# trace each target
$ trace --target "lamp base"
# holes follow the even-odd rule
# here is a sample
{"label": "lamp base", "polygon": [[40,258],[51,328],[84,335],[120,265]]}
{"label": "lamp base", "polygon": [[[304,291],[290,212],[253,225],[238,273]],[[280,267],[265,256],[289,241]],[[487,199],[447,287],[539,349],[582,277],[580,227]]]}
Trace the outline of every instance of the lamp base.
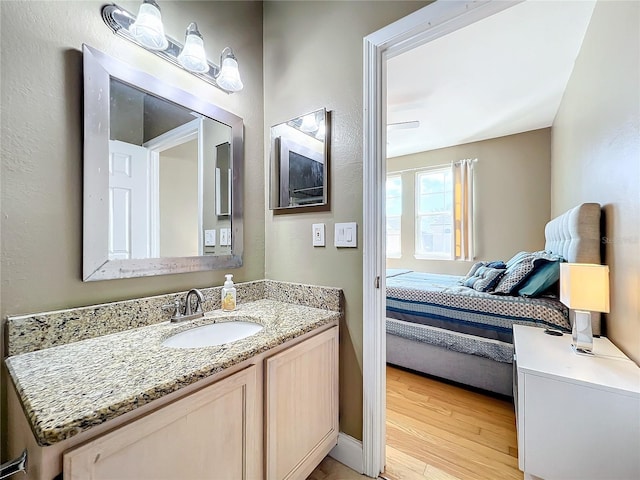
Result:
{"label": "lamp base", "polygon": [[587,311],[574,310],[575,316],[572,331],[572,346],[575,352],[578,353],[592,354],[593,348],[593,338],[591,322],[591,313]]}
{"label": "lamp base", "polygon": [[592,350],[585,350],[587,349],[577,347],[575,344],[572,344],[571,346],[574,353],[581,355],[586,355],[593,356],[594,354]]}

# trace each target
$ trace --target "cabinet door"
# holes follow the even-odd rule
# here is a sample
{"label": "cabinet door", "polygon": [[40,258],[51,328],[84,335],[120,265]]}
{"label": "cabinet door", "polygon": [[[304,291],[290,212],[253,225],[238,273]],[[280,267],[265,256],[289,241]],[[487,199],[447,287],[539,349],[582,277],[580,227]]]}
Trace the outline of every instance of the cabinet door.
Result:
{"label": "cabinet door", "polygon": [[526,374],[524,378],[525,383],[524,400],[524,431],[523,460],[525,472],[547,479],[587,479],[591,480],[640,479],[640,461],[638,457],[640,446],[639,426],[640,422],[640,403],[636,397],[617,394],[601,389]]}
{"label": "cabinet door", "polygon": [[261,463],[259,443],[262,439],[259,420],[260,409],[256,397],[257,377],[254,365],[231,376],[74,449],[64,453],[64,480],[115,480],[236,479],[261,478]]}
{"label": "cabinet door", "polygon": [[284,351],[266,360],[266,467],[268,480],[299,478],[306,478],[320,462],[337,442],[338,430],[338,326],[332,328]]}

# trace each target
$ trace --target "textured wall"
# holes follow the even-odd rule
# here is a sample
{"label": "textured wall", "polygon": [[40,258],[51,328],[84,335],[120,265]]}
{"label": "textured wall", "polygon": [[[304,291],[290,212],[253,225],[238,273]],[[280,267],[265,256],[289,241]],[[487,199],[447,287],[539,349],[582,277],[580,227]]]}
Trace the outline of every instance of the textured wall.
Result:
{"label": "textured wall", "polygon": [[[270,126],[323,107],[332,111],[333,125],[331,142],[330,185],[331,211],[320,213],[274,214],[268,210],[266,216],[266,250],[265,269],[267,278],[339,287],[344,290],[346,301],[346,322],[341,327],[340,356],[340,429],[359,440],[362,436],[362,238],[358,237],[358,248],[338,249],[333,246],[335,222],[355,221],[362,227],[362,159],[363,37],[422,7],[426,2],[381,1],[377,2],[306,2],[266,2],[264,8],[265,120],[265,145],[268,145]],[[311,227],[313,223],[326,223],[326,247],[312,247]]]}
{"label": "textured wall", "polygon": [[598,1],[552,130],[552,214],[557,214],[582,202],[599,202],[607,218],[603,242],[606,263],[610,266],[611,312],[606,317],[607,334],[615,344],[638,363],[640,359],[640,305],[639,301],[640,249],[640,3],[629,1]]}
{"label": "textured wall", "polygon": [[[81,279],[82,257],[82,65],[81,46],[85,43],[211,101],[245,119],[245,191],[244,266],[232,272],[238,281],[264,278],[264,187],[262,45],[262,2],[215,2],[161,1],[167,34],[182,39],[188,22],[197,20],[211,59],[217,59],[224,46],[231,45],[239,60],[245,88],[240,94],[228,95],[113,34],[102,21],[100,11],[105,2],[88,0],[75,2],[29,1],[0,2],[1,42],[1,152],[2,156],[1,205],[1,297],[0,316],[72,307],[222,284],[224,272],[215,271],[144,278],[83,283]],[[136,12],[140,1],[127,1],[121,6]]]}
{"label": "textured wall", "polygon": [[[428,166],[447,165],[451,162],[466,158],[479,158],[474,167],[474,178],[476,258],[480,260],[508,260],[513,254],[523,250],[532,251],[544,248],[544,226],[550,218],[550,128],[528,132],[388,159],[387,166],[388,173]],[[402,258],[386,260],[389,268],[408,268],[420,271],[453,274],[466,274],[473,262],[437,260],[419,260],[414,258],[415,216],[414,204],[415,194],[415,170],[402,172],[403,190],[402,244]],[[508,231],[504,231],[504,223],[509,225]]]}
{"label": "textured wall", "polygon": [[[82,258],[82,71],[80,47],[86,43],[128,63],[137,65],[173,84],[208,99],[245,119],[246,204],[245,239],[245,266],[234,273],[239,281],[263,278],[264,197],[263,150],[261,5],[257,3],[233,2],[162,2],[167,33],[180,38],[189,21],[197,19],[211,58],[215,58],[225,45],[232,45],[239,59],[246,86],[241,94],[227,95],[111,33],[100,17],[101,2],[78,2],[2,2],[2,174],[2,262],[2,315],[69,307],[220,283],[223,272],[206,272],[83,284],[80,277]],[[139,2],[127,2],[123,6],[135,11]],[[33,33],[25,43],[23,32],[27,26]],[[70,25],[68,11],[73,11],[77,19]]]}

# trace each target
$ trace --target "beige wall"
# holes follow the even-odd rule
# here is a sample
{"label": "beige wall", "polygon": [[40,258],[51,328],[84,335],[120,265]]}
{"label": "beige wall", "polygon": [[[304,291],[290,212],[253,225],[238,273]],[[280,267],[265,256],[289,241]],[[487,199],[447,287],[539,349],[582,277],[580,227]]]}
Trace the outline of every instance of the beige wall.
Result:
{"label": "beige wall", "polygon": [[198,173],[198,140],[194,139],[160,153],[159,168],[159,186],[160,222],[159,229],[160,257],[198,256],[199,236]]}
{"label": "beige wall", "polygon": [[[105,1],[86,0],[74,2],[32,1],[0,2],[1,42],[1,153],[2,157],[1,202],[1,269],[0,316],[80,306],[221,284],[225,281],[222,270],[134,279],[82,283],[81,279],[82,263],[82,68],[81,46],[85,43],[121,60],[138,66],[166,81],[198,95],[244,118],[245,126],[244,267],[233,271],[235,281],[264,278],[264,164],[263,138],[262,2],[195,2],[165,0],[161,2],[167,33],[177,38],[182,36],[189,22],[196,19],[211,60],[216,58],[226,45],[232,46],[239,60],[245,86],[241,94],[228,95],[113,34],[102,21],[100,11]],[[126,1],[122,6],[136,12],[140,1]],[[6,415],[4,393],[2,417]]]}
{"label": "beige wall", "polygon": [[507,260],[520,250],[532,251],[544,249],[544,227],[550,216],[550,128],[529,132],[399,157],[390,158],[387,162],[387,173],[403,171],[402,258],[387,259],[387,267],[392,268],[407,268],[419,271],[465,275],[474,262],[439,260],[420,260],[414,258],[415,211],[415,168],[448,164],[466,158],[478,158],[474,167],[475,253],[477,260]]}
{"label": "beige wall", "polygon": [[[340,429],[359,440],[362,436],[362,237],[358,235],[358,248],[338,249],[333,246],[335,222],[355,221],[362,227],[362,157],[363,37],[420,8],[425,2],[382,1],[378,2],[306,2],[266,2],[264,6],[265,123],[265,147],[269,140],[269,127],[313,110],[324,107],[332,111],[332,128],[330,174],[330,192],[331,210],[323,213],[274,214],[268,210],[266,214],[266,248],[265,271],[268,278],[280,280],[342,287],[346,298],[346,322],[341,327],[340,356]],[[326,247],[312,247],[311,227],[313,223],[326,223]]]}
{"label": "beige wall", "polygon": [[611,311],[606,319],[607,333],[611,340],[636,361],[640,363],[640,307],[639,302],[640,250],[640,36],[639,28],[640,3],[633,1],[598,1],[586,35],[552,130],[552,213],[555,215],[582,202],[597,202],[601,204],[606,217],[606,229],[604,235],[605,261],[611,268]]}

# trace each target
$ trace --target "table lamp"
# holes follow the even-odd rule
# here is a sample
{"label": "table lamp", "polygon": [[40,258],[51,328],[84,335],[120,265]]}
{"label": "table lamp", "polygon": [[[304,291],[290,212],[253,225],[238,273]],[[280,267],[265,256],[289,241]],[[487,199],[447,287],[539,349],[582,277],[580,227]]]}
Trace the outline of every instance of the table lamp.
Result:
{"label": "table lamp", "polygon": [[573,263],[560,263],[560,301],[569,308],[574,310],[575,316],[572,330],[573,348],[576,352],[591,354],[593,349],[593,340],[591,318],[592,311],[609,313],[609,267],[605,265]]}

